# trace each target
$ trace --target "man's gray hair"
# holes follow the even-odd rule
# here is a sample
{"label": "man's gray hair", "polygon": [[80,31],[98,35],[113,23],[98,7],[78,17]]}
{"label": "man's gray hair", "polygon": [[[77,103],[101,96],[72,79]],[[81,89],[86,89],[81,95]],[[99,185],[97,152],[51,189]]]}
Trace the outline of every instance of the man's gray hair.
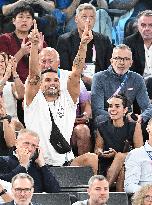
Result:
{"label": "man's gray hair", "polygon": [[76,16],[79,15],[80,12],[84,10],[90,9],[91,11],[92,9],[96,17],[96,9],[92,4],[88,3],[83,3],[85,4],[80,4],[76,10]]}
{"label": "man's gray hair", "polygon": [[102,175],[95,175],[91,177],[88,182],[89,187],[92,185],[95,180],[97,180],[101,181],[106,180],[108,183],[108,180],[106,179],[107,178]]}
{"label": "man's gray hair", "polygon": [[40,56],[41,54],[42,53],[46,51],[47,52],[54,52],[56,55],[57,59],[55,60],[59,61],[60,60],[59,53],[57,52],[58,51],[51,47],[45,47],[47,48],[43,48],[39,54]]}
{"label": "man's gray hair", "polygon": [[137,16],[137,20],[138,19],[142,16],[148,16],[146,17],[152,16],[152,10],[143,10],[145,11],[141,11]]}
{"label": "man's gray hair", "polygon": [[39,135],[35,132],[31,130],[24,128],[26,129],[21,129],[18,134],[17,139],[21,138],[24,134],[27,134],[32,135],[32,136],[37,138],[39,142]]}
{"label": "man's gray hair", "polygon": [[20,173],[16,175],[12,178],[11,182],[12,184],[12,188],[14,183],[17,179],[28,179],[31,183],[32,187],[34,187],[34,180],[33,179],[29,174],[25,173]]}
{"label": "man's gray hair", "polygon": [[126,48],[129,52],[130,50],[131,56],[131,60],[132,58],[132,52],[129,46],[128,46],[124,44],[120,44],[115,47],[113,49],[112,58],[114,53],[114,52],[119,49],[125,50]]}
{"label": "man's gray hair", "polygon": [[130,47],[124,44],[120,44],[113,48],[113,51],[119,49],[126,49],[130,51],[131,51]]}

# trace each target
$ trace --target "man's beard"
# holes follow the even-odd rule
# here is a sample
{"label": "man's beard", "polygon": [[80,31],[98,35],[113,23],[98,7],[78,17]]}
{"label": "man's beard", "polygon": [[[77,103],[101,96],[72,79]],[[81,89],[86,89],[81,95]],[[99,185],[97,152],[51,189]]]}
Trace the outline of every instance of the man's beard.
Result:
{"label": "man's beard", "polygon": [[58,89],[56,92],[56,89],[53,89],[49,90],[43,91],[44,96],[51,97],[58,97],[60,93],[60,92]]}

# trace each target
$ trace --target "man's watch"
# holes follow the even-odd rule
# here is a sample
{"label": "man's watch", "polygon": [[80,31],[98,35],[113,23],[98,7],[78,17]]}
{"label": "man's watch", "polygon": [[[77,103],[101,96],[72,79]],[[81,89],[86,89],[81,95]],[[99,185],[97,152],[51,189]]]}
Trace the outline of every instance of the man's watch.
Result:
{"label": "man's watch", "polygon": [[0,192],[0,196],[1,196],[7,192],[7,191],[8,190],[4,189]]}

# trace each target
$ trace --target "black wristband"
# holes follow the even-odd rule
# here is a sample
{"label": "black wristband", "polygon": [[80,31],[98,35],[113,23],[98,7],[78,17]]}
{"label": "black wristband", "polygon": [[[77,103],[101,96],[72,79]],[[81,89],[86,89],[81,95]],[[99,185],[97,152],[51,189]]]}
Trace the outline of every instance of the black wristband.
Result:
{"label": "black wristband", "polygon": [[7,192],[7,191],[8,190],[4,189],[0,192],[0,196],[1,196]]}

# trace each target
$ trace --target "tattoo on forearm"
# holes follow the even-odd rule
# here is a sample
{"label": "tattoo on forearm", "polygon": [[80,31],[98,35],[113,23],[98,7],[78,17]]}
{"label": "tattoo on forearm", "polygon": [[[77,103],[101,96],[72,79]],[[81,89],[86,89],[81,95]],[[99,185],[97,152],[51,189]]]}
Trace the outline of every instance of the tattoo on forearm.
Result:
{"label": "tattoo on forearm", "polygon": [[73,63],[73,65],[77,66],[79,69],[80,64],[83,64],[85,59],[85,58],[80,56],[80,54],[77,54],[77,55],[74,60]]}
{"label": "tattoo on forearm", "polygon": [[28,84],[32,85],[36,85],[40,82],[41,78],[39,75],[35,75],[33,78],[29,79],[28,80]]}

